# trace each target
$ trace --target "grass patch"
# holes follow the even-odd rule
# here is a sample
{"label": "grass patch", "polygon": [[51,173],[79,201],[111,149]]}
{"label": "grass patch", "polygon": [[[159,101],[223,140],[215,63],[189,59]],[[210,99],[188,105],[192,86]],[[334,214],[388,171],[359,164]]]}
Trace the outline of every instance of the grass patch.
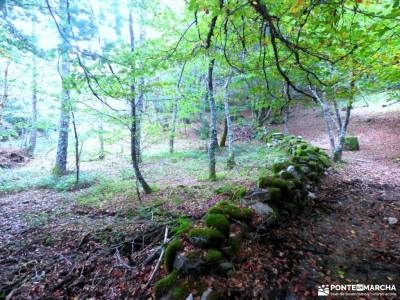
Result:
{"label": "grass patch", "polygon": [[49,189],[62,192],[65,191],[71,191],[86,188],[96,183],[100,178],[99,174],[91,172],[85,172],[81,174],[79,183],[77,185],[75,179],[75,174],[70,174],[65,176],[59,177],[51,175],[47,170],[29,170],[19,169],[6,172],[0,173],[0,194],[6,194],[24,191],[34,189]]}
{"label": "grass patch", "polygon": [[102,203],[111,201],[114,197],[123,196],[128,200],[136,199],[136,193],[135,182],[131,180],[122,180],[118,181],[104,180],[93,186],[88,190],[76,198],[76,202],[81,205],[88,206],[98,206]]}

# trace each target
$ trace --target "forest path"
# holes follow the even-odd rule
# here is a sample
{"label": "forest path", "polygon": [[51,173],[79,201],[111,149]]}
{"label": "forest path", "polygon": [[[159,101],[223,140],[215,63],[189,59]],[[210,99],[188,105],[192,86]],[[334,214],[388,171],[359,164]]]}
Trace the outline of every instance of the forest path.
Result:
{"label": "forest path", "polygon": [[[314,295],[318,285],[335,283],[340,284],[356,283],[371,284],[396,284],[398,296],[400,287],[400,110],[387,112],[379,111],[372,112],[364,108],[354,110],[349,133],[358,136],[361,150],[356,152],[344,152],[344,164],[339,166],[324,179],[314,204],[299,217],[274,229],[265,243],[273,243],[276,251],[284,251],[283,255],[293,266],[290,271],[291,275],[281,275],[287,278],[287,290],[281,292],[286,294],[289,289],[291,294],[301,298],[305,295]],[[288,126],[291,134],[302,135],[313,143],[326,149],[328,145],[323,121],[316,111],[296,111]],[[389,225],[388,218],[397,218],[398,224]]]}

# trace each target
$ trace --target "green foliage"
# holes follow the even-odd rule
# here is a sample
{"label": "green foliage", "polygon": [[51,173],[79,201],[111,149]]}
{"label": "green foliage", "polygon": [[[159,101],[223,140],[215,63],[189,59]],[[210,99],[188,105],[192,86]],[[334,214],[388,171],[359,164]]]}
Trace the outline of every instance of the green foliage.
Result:
{"label": "green foliage", "polygon": [[205,223],[208,227],[212,227],[217,229],[221,232],[227,236],[229,235],[230,227],[230,223],[226,217],[222,214],[220,214],[208,213],[205,217],[204,219]]}
{"label": "green foliage", "polygon": [[179,239],[173,239],[168,245],[165,251],[164,264],[166,271],[169,273],[173,271],[173,266],[175,258],[177,252],[183,249],[183,245],[181,240]]}

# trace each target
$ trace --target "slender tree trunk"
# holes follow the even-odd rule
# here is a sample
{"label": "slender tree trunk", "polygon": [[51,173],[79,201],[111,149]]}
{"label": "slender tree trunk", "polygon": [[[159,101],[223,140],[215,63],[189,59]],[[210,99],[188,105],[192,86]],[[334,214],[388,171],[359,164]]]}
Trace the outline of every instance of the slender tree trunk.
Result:
{"label": "slender tree trunk", "polygon": [[209,180],[216,180],[216,160],[215,155],[216,149],[218,145],[217,134],[217,121],[216,108],[214,96],[213,85],[213,72],[215,63],[215,59],[211,59],[208,69],[208,96],[210,111],[210,125],[209,130],[210,134],[210,138],[208,150],[209,160]]}
{"label": "slender tree trunk", "polygon": [[289,133],[288,125],[290,114],[289,107],[286,107],[284,111],[284,131],[285,135],[288,135]]}
{"label": "slender tree trunk", "polygon": [[231,70],[226,81],[224,89],[225,89],[224,100],[224,107],[225,117],[226,127],[228,142],[228,152],[227,167],[230,169],[234,167],[236,165],[234,156],[233,141],[233,134],[231,117],[230,113],[229,100],[229,86],[233,76],[233,70]]}
{"label": "slender tree trunk", "polygon": [[99,154],[99,158],[100,160],[104,160],[105,158],[105,149],[104,136],[103,132],[104,132],[103,122],[103,118],[101,116],[100,118],[98,127],[99,131],[98,135],[99,141],[99,145],[100,149]]}
{"label": "slender tree trunk", "polygon": [[9,59],[6,63],[4,71],[3,88],[3,94],[0,103],[0,126],[2,123],[2,117],[3,111],[5,107],[8,97],[8,72],[10,64],[10,60]]}
{"label": "slender tree trunk", "polygon": [[225,116],[224,121],[224,128],[221,138],[220,143],[220,147],[226,147],[226,142],[228,130],[227,125],[227,121]]}
{"label": "slender tree trunk", "polygon": [[80,183],[79,182],[80,176],[80,159],[79,142],[77,128],[76,124],[75,115],[73,111],[73,109],[71,109],[72,122],[73,126],[75,142],[75,157],[76,175],[76,184]]}
{"label": "slender tree trunk", "polygon": [[174,151],[174,143],[176,131],[177,115],[177,111],[178,99],[174,99],[172,115],[172,123],[169,140],[169,149],[170,153],[173,153]]}
{"label": "slender tree trunk", "polygon": [[[140,169],[139,162],[137,135],[137,112],[135,95],[136,93],[134,82],[131,86],[131,97],[129,101],[130,103],[130,113],[131,121],[130,128],[131,144],[130,142],[132,164],[135,174],[136,178],[141,185],[145,193],[150,193],[153,191],[147,183],[142,174]],[[131,51],[134,52],[135,50],[135,40],[134,35],[133,24],[132,9],[129,12],[129,25],[130,41]]]}
{"label": "slender tree trunk", "polygon": [[[139,92],[137,104],[137,115],[136,113],[137,121],[137,136],[136,140],[137,144],[137,150],[138,160],[141,161],[141,153],[142,133],[141,135],[142,129],[142,116],[144,109],[144,91],[145,81],[143,76],[139,76]],[[144,23],[144,15],[145,11],[144,6],[144,0],[141,0],[140,4],[139,25],[139,47],[143,47],[144,42],[145,38]],[[143,70],[144,66],[142,60],[140,60],[139,65],[139,69]]]}
{"label": "slender tree trunk", "polygon": [[[55,168],[53,173],[57,175],[62,175],[66,174],[67,170],[67,161],[68,139],[68,135],[70,119],[70,92],[67,86],[66,79],[70,74],[69,49],[69,45],[62,36],[61,38],[62,42],[61,49],[61,65],[60,72],[62,82],[61,101],[60,114],[59,133]],[[67,0],[60,0],[60,9],[62,16],[62,24],[67,26],[64,27],[69,29],[68,20],[68,5]],[[66,34],[69,38],[70,34],[71,33],[67,32]]]}
{"label": "slender tree trunk", "polygon": [[[37,135],[37,113],[38,115],[37,108],[37,59],[35,55],[33,55],[32,60],[32,101],[31,103],[32,107],[31,126],[29,139],[28,146],[26,150],[27,155],[29,156],[33,156],[36,147]],[[35,33],[35,30],[34,21],[32,24],[32,34],[34,37]]]}

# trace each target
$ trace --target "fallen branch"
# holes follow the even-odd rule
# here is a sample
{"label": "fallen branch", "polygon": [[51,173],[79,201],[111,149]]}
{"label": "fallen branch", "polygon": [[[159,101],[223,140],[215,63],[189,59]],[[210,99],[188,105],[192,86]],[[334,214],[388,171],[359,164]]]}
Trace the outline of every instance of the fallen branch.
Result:
{"label": "fallen branch", "polygon": [[168,226],[166,226],[165,231],[163,243],[163,247],[161,251],[161,253],[156,265],[151,274],[149,279],[144,288],[145,289],[147,289],[151,283],[154,278],[155,275],[160,266],[160,264],[162,260],[165,250],[167,241],[168,233]]}

